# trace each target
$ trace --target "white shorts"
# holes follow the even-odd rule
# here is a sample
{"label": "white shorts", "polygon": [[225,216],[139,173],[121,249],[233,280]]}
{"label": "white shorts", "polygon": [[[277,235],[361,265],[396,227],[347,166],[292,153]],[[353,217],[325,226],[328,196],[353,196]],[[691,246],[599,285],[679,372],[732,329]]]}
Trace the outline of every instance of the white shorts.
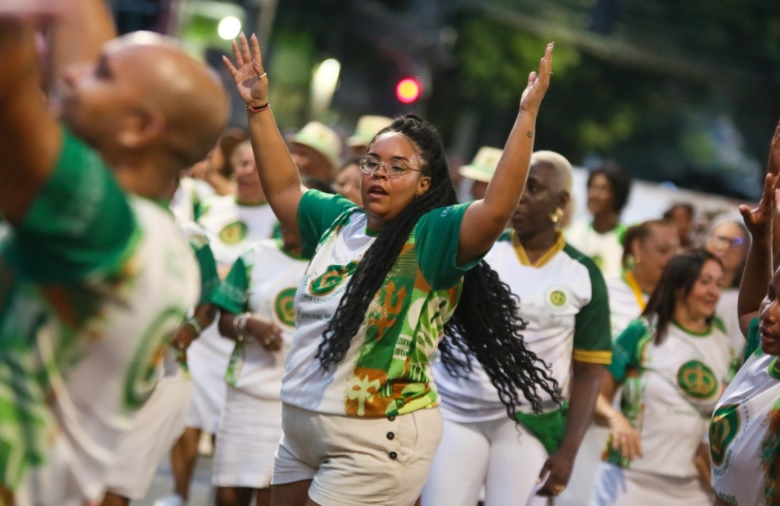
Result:
{"label": "white shorts", "polygon": [[382,418],[362,418],[320,414],[284,404],[282,417],[284,434],[277,451],[273,480],[274,485],[312,479],[308,494],[312,500],[323,506],[362,506],[368,504],[390,504],[400,506],[410,506],[417,500],[427,479],[431,464],[442,434],[442,421],[439,409],[424,409],[402,416]]}
{"label": "white shorts", "polygon": [[469,423],[454,422],[446,418],[447,412],[442,408],[444,416],[443,436],[435,457],[428,482],[425,486],[422,497],[424,506],[475,506],[481,498],[480,493],[484,485],[484,506],[525,505],[530,495],[548,455],[544,447],[535,436],[506,416],[501,419]]}
{"label": "white shorts", "polygon": [[188,378],[179,375],[161,378],[152,395],[136,415],[133,428],[122,436],[117,453],[117,460],[107,476],[108,491],[133,500],[139,500],[145,497],[160,462],[168,453],[185,428],[185,418],[189,407],[192,394],[192,385]]}
{"label": "white shorts", "polygon": [[602,462],[599,467],[594,487],[594,491],[590,504],[597,506],[708,506],[712,505],[714,497],[702,487],[697,477],[687,478],[672,477],[621,468],[612,464]]}
{"label": "white shorts", "polygon": [[282,434],[282,401],[263,400],[232,387],[228,387],[226,400],[218,432],[213,464],[212,484],[219,487],[244,487],[262,489],[270,486],[274,467],[274,456]]}
{"label": "white shorts", "polygon": [[218,429],[221,412],[224,405],[227,386],[224,379],[230,357],[235,345],[233,341],[219,336],[216,322],[203,331],[199,338],[193,341],[187,351],[187,361],[193,385],[192,403],[186,419],[186,426],[200,429],[205,432],[216,433]]}

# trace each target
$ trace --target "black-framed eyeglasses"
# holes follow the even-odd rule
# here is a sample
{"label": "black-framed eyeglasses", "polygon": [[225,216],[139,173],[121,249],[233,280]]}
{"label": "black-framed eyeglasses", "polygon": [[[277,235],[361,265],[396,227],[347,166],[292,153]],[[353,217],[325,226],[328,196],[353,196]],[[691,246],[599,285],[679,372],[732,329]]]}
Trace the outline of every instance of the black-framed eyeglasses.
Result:
{"label": "black-framed eyeglasses", "polygon": [[408,167],[398,160],[381,161],[373,158],[364,158],[360,160],[359,167],[362,172],[366,174],[373,174],[383,167],[388,178],[399,178],[411,172],[424,172],[421,170]]}

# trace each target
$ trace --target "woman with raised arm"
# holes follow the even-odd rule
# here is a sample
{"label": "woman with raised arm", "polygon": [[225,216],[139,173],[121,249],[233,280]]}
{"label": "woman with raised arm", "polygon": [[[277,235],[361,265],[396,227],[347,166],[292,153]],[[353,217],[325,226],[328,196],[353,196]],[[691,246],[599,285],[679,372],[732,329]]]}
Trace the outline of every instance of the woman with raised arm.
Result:
{"label": "woman with raised arm", "polygon": [[444,360],[454,361],[453,367],[469,368],[468,362],[454,360],[453,346],[478,360],[494,382],[510,417],[519,409],[520,392],[537,411],[541,408],[539,388],[559,401],[560,396],[547,368],[522,343],[516,303],[507,288],[481,259],[503,231],[523,192],[533,145],[536,115],[549,83],[553,44],[547,47],[538,75],[532,71],[522,96],[518,116],[485,199],[458,206],[438,133],[431,125],[414,116],[400,117],[373,138],[361,163],[363,210],[344,198],[302,188],[300,178],[277,127],[267,100],[268,82],[255,36],[250,42],[243,36],[233,47],[236,64],[224,60],[248,109],[250,133],[259,171],[269,202],[285,228],[300,234],[304,256],[313,256],[295,298],[296,332],[289,351],[282,388],[284,434],[277,453],[272,486],[273,505],[352,505],[375,504],[412,505],[422,491],[441,433],[441,417],[437,408],[439,402],[430,371],[430,361],[447,324],[449,338],[439,346]]}
{"label": "woman with raised arm", "polygon": [[746,360],[719,401],[712,417],[709,433],[710,453],[712,465],[712,484],[716,497],[715,506],[751,504],[777,504],[780,499],[780,382],[780,367],[777,362],[780,350],[780,269],[773,271],[773,247],[777,246],[778,225],[776,205],[780,200],[777,174],[780,167],[780,121],[771,144],[769,167],[763,198],[752,213],[746,205],[739,208],[752,239],[739,292],[738,307],[741,328],[748,338],[745,348]]}
{"label": "woman with raised arm", "polygon": [[434,367],[444,423],[443,437],[422,497],[423,506],[474,506],[484,485],[486,506],[526,504],[532,493],[542,496],[557,496],[565,489],[584,433],[593,413],[604,364],[610,364],[612,343],[609,333],[609,305],[603,277],[593,261],[567,244],[557,226],[570,197],[572,185],[572,166],[566,158],[552,151],[537,151],[532,157],[526,189],[512,218],[510,233],[498,240],[485,259],[522,302],[525,343],[547,363],[561,386],[568,405],[561,406],[550,398],[543,399],[543,414],[534,414],[526,404],[515,414],[520,426],[505,418],[504,408],[488,376],[475,364],[471,375],[451,374],[448,368],[437,362]]}

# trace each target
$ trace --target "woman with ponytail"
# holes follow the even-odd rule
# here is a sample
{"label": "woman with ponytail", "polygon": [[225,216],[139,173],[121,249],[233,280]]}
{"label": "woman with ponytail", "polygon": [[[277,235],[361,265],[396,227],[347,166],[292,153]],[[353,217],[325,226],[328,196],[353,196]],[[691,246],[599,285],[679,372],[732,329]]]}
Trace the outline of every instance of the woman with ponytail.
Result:
{"label": "woman with ponytail", "polygon": [[[437,130],[415,116],[400,117],[374,137],[361,164],[363,210],[344,198],[304,189],[267,102],[268,82],[255,36],[250,42],[243,36],[233,47],[235,66],[225,57],[225,62],[246,105],[257,165],[269,202],[283,226],[300,234],[304,256],[313,257],[295,295],[296,332],[288,355],[282,389],[284,435],[277,453],[272,486],[272,504],[338,506],[372,504],[411,505],[419,497],[441,435],[441,417],[429,363],[448,324],[451,328],[452,346],[477,359],[493,380],[508,414],[514,415],[523,398],[539,411],[543,395],[558,399],[557,387],[546,368],[518,337],[521,329],[513,296],[481,259],[500,236],[524,189],[533,143],[535,119],[549,82],[553,44],[548,45],[538,73],[531,72],[515,124],[485,200],[458,206]],[[467,362],[457,360],[452,367],[468,368]]]}
{"label": "woman with ponytail", "polygon": [[[570,197],[573,169],[567,159],[554,151],[538,151],[532,157],[526,189],[512,218],[512,229],[495,244],[485,259],[521,301],[524,343],[551,368],[553,377],[561,386],[568,403],[561,407],[554,396],[544,397],[542,414],[534,413],[530,404],[522,403],[514,414],[520,426],[505,416],[505,409],[489,377],[477,363],[467,375],[452,369],[447,362],[435,364],[434,370],[444,418],[443,438],[434,460],[431,475],[423,493],[423,506],[472,506],[477,503],[481,487],[485,488],[484,506],[526,504],[538,480],[540,496],[558,496],[567,486],[573,462],[594,409],[604,364],[610,364],[609,308],[605,283],[597,266],[591,259],[567,244],[557,226]],[[443,357],[450,353],[461,357],[459,350],[450,348],[446,339],[442,344]]]}

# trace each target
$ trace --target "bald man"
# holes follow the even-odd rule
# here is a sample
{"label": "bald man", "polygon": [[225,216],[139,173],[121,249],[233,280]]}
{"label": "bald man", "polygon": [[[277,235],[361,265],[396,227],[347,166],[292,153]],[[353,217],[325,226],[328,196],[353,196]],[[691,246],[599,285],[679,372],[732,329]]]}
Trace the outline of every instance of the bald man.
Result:
{"label": "bald man", "polygon": [[99,59],[65,69],[61,124],[47,113],[39,88],[40,74],[31,30],[21,21],[3,20],[0,6],[0,155],[0,211],[12,227],[0,244],[0,502],[24,504],[80,504],[101,499],[119,436],[129,428],[133,415],[151,394],[166,339],[198,297],[199,277],[194,259],[170,212],[161,203],[171,199],[179,171],[203,158],[217,140],[227,117],[227,103],[221,83],[201,64],[195,61],[168,39],[149,33],[131,34],[103,45]]}

